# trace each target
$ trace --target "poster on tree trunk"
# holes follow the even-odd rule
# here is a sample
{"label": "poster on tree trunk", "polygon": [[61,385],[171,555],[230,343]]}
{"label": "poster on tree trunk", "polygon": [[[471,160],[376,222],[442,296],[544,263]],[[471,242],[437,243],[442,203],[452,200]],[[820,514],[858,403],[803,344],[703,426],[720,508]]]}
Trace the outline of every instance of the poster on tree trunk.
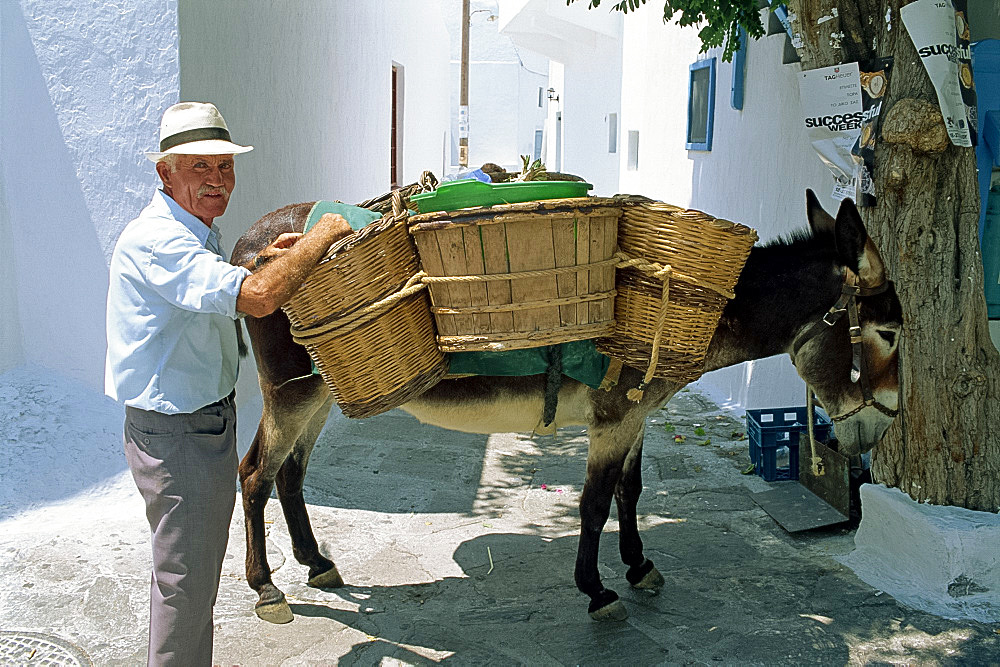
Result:
{"label": "poster on tree trunk", "polygon": [[976,144],[976,105],[969,44],[969,31],[966,15],[966,0],[956,0],[955,4],[950,0],[918,0],[900,8],[900,14],[904,25],[911,38],[937,94],[939,104],[951,142],[957,146],[970,147]]}
{"label": "poster on tree trunk", "polygon": [[800,103],[804,126],[810,141],[820,158],[830,169],[835,180],[832,196],[836,199],[855,198],[855,163],[851,153],[852,148],[860,136],[864,111],[862,102],[861,85],[858,62],[800,72]]}

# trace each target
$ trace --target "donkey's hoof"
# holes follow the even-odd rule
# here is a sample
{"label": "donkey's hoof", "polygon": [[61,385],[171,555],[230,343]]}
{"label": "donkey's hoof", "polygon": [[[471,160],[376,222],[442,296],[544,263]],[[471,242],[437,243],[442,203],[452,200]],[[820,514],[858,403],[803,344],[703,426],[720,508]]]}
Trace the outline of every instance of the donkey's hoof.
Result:
{"label": "donkey's hoof", "polygon": [[255,606],[255,612],[259,618],[265,621],[276,624],[283,624],[291,622],[294,617],[292,611],[282,595],[280,599],[267,601],[261,599]]}
{"label": "donkey's hoof", "polygon": [[627,610],[615,592],[606,589],[600,592],[597,597],[593,598],[588,609],[590,617],[597,621],[604,621],[609,620],[620,621],[625,619],[629,616]]}
{"label": "donkey's hoof", "polygon": [[337,566],[331,565],[331,568],[326,571],[309,578],[307,582],[308,585],[317,588],[335,588],[344,586],[344,582],[336,567]]}
{"label": "donkey's hoof", "polygon": [[629,581],[633,588],[654,592],[658,592],[665,583],[663,576],[661,575],[650,560],[646,559],[640,566],[630,568],[626,575],[627,580]]}
{"label": "donkey's hoof", "polygon": [[607,621],[605,620],[620,621],[625,620],[628,616],[628,612],[621,600],[615,600],[614,602],[590,613],[591,618],[597,621]]}

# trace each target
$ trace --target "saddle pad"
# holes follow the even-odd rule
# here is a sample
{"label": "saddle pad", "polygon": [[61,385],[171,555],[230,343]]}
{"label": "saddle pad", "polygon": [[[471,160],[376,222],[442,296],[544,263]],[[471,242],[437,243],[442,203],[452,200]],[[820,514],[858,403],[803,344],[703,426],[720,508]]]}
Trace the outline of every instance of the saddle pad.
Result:
{"label": "saddle pad", "polygon": [[[557,346],[546,346],[534,348],[500,351],[481,351],[449,353],[449,375],[521,376],[544,374],[549,366],[551,350]],[[608,369],[610,358],[597,351],[593,340],[582,340],[558,344],[562,351],[562,374],[598,390]]]}
{"label": "saddle pad", "polygon": [[383,214],[363,208],[335,201],[320,200],[314,204],[308,215],[304,231],[310,230],[322,216],[327,213],[339,214],[346,220],[354,231],[360,230],[372,222],[381,218]]}

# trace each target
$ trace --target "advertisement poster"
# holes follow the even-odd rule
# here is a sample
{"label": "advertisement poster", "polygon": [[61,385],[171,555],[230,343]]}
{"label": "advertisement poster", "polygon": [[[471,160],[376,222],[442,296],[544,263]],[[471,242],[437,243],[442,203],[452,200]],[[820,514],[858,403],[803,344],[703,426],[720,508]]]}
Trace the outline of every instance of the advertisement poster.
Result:
{"label": "advertisement poster", "polygon": [[860,137],[864,113],[858,62],[806,71],[800,73],[800,102],[804,126],[810,141],[820,158],[830,168],[835,180],[832,197],[839,200],[849,197],[855,198],[855,161],[851,154],[852,148]]}
{"label": "advertisement poster", "polygon": [[876,206],[876,202],[874,186],[875,152],[876,139],[879,131],[879,122],[889,87],[889,75],[892,64],[892,57],[887,57],[861,66],[860,77],[862,95],[863,113],[859,138],[852,148],[852,154],[856,165],[857,187],[857,205],[864,207]]}
{"label": "advertisement poster", "polygon": [[975,95],[969,48],[969,30],[964,11],[965,0],[960,0],[962,11],[957,11],[951,0],[918,0],[900,8],[901,18],[934,87],[950,140],[955,146],[970,147],[975,145]]}

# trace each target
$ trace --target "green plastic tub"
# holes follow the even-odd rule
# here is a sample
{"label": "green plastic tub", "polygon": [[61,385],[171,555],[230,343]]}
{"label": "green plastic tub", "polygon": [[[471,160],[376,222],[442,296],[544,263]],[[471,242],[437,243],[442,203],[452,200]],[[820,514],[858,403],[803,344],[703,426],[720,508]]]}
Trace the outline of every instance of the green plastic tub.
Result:
{"label": "green plastic tub", "polygon": [[411,201],[417,203],[420,213],[455,210],[463,208],[562,198],[585,197],[593,186],[588,183],[580,181],[539,181],[489,184],[473,179],[442,182],[434,192],[412,195]]}

